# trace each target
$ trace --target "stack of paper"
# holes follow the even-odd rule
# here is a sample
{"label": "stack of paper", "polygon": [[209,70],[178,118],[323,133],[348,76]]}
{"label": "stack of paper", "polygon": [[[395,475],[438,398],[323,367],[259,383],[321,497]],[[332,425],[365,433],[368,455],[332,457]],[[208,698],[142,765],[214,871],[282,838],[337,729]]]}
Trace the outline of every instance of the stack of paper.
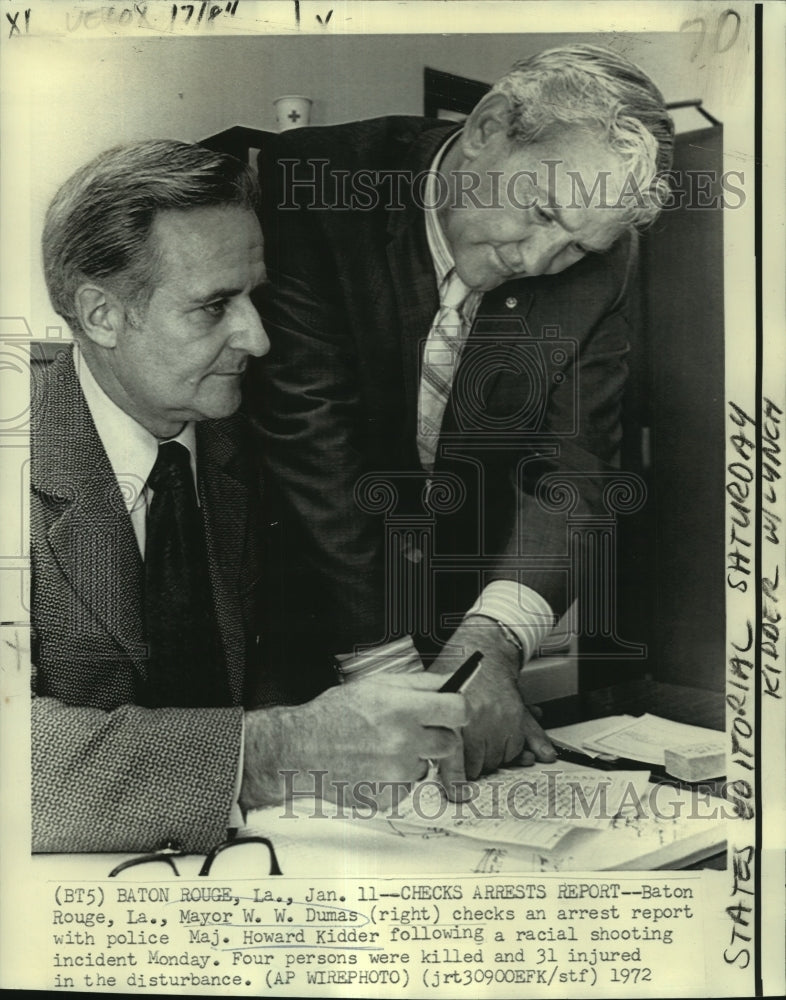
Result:
{"label": "stack of paper", "polygon": [[596,737],[629,722],[634,721],[634,717],[629,715],[603,717],[598,719],[550,729],[548,733],[550,739],[556,746],[581,753],[585,756],[594,758],[602,755],[598,752],[590,748],[588,744]]}
{"label": "stack of paper", "polygon": [[619,758],[678,769],[680,773],[675,776],[694,781],[720,777],[725,773],[725,756],[726,740],[723,732],[667,720],[650,714],[645,714],[640,717],[622,716],[604,718],[550,730],[549,735],[555,745],[580,752],[590,757]]}

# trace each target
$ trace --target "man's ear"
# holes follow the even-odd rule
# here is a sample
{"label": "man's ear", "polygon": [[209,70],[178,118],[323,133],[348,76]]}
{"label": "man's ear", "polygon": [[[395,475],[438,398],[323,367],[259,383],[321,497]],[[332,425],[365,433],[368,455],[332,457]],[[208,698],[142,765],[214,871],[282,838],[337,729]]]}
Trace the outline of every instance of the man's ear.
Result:
{"label": "man's ear", "polygon": [[85,335],[96,345],[107,348],[115,348],[118,337],[126,325],[126,313],[119,299],[112,293],[100,285],[85,283],[78,288],[75,294],[75,304],[78,318]]}
{"label": "man's ear", "polygon": [[491,93],[484,96],[475,107],[467,119],[462,132],[462,149],[466,158],[472,160],[491,143],[507,140],[509,105],[507,97],[501,93]]}

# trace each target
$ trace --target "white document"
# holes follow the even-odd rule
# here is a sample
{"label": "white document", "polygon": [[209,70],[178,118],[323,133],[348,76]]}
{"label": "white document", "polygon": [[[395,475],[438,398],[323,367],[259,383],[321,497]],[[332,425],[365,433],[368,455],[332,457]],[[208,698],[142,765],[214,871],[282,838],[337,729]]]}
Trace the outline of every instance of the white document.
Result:
{"label": "white document", "polygon": [[613,729],[620,728],[630,722],[634,721],[635,717],[630,715],[619,715],[606,717],[553,728],[546,731],[549,738],[560,747],[579,752],[589,757],[595,757],[600,756],[600,752],[587,747],[587,742]]}
{"label": "white document", "polygon": [[665,750],[674,747],[699,744],[718,753],[725,752],[725,736],[722,732],[663,719],[649,714],[645,714],[620,728],[615,726],[589,740],[588,748],[599,752],[657,765],[665,765]]}
{"label": "white document", "polygon": [[[527,822],[511,819],[508,831],[480,821],[471,830],[464,824],[451,828],[399,820],[326,817],[317,819],[305,801],[297,803],[297,818],[280,806],[251,811],[245,833],[260,832],[273,839],[284,874],[301,876],[340,872],[346,878],[410,873],[496,873],[534,871],[598,871],[665,867],[678,868],[723,849],[731,810],[727,803],[668,785],[640,784],[647,772],[631,772],[636,775],[624,809],[601,829],[553,820]],[[534,826],[543,829],[541,843],[529,843]],[[508,841],[501,838],[518,823],[522,830]],[[404,809],[399,805],[398,815],[404,816]]]}
{"label": "white document", "polygon": [[473,783],[478,793],[470,802],[449,803],[438,781],[425,781],[397,808],[402,821],[417,828],[443,829],[455,834],[495,842],[551,850],[574,828],[608,829],[634,792],[638,799],[645,797],[649,778],[649,771],[630,771],[612,772],[587,769],[562,761],[555,764],[536,764],[528,768],[502,769]]}

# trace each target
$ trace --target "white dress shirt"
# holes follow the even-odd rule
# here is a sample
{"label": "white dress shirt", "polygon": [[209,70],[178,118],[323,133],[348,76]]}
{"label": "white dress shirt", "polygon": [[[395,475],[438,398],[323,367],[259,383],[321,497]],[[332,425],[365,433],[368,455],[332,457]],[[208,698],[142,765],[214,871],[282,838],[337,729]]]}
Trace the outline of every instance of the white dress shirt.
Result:
{"label": "white dress shirt", "polygon": [[[130,516],[141,555],[145,554],[146,516],[152,497],[152,491],[146,483],[158,455],[160,440],[114,403],[101,388],[81,355],[75,355],[74,359],[80,384],[94,423],[119,485],[125,504]],[[196,439],[194,422],[188,422],[173,439],[188,449],[196,494],[198,499],[196,472]]]}

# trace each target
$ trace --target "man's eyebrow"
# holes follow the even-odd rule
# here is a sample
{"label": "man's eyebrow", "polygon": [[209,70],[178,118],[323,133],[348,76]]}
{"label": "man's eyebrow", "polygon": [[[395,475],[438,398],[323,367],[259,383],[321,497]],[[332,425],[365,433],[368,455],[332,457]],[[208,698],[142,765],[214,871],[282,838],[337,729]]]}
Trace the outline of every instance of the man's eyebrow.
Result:
{"label": "man's eyebrow", "polygon": [[[593,246],[582,239],[576,241],[579,246],[586,252],[594,254],[602,254],[606,253],[613,247],[616,242],[616,236],[615,239],[603,246]],[[560,207],[552,205],[550,209],[557,221],[566,231],[572,235],[577,233],[580,227],[572,228],[567,224],[565,215]]]}
{"label": "man's eyebrow", "polygon": [[232,287],[223,287],[212,290],[208,293],[195,296],[191,301],[195,303],[199,303],[208,302],[220,299],[229,298],[242,293],[242,288]]}
{"label": "man's eyebrow", "polygon": [[[578,227],[572,228],[567,224],[567,220],[561,206],[556,203],[556,199],[552,192],[550,187],[547,193],[538,185],[535,190],[539,197],[543,199],[543,203],[549,210],[558,223],[564,230],[572,235],[578,232]],[[598,254],[602,254],[606,253],[613,247],[616,242],[616,238],[605,246],[599,247],[590,245],[583,240],[577,240],[578,245],[587,253]]]}
{"label": "man's eyebrow", "polygon": [[[189,300],[192,304],[197,305],[219,300],[231,298],[244,293],[244,287],[219,287],[203,295],[201,294],[193,297]],[[255,284],[251,291],[256,291],[269,285],[269,279],[266,274],[260,281]]]}

